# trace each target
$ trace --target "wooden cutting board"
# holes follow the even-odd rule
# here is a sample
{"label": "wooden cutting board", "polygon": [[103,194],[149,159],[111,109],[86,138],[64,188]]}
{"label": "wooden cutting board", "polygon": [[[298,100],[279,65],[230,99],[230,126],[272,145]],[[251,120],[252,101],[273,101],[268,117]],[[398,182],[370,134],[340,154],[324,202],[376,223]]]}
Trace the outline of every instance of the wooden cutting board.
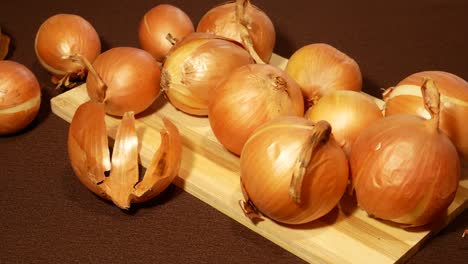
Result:
{"label": "wooden cutting board", "polygon": [[[183,152],[180,172],[174,183],[181,188],[247,227],[308,262],[319,263],[387,263],[404,262],[420,248],[422,243],[442,229],[468,206],[468,169],[465,162],[462,172],[462,179],[455,199],[449,208],[445,219],[429,227],[406,230],[394,225],[371,218],[363,211],[357,208],[351,197],[344,196],[338,207],[327,215],[311,223],[299,226],[290,226],[282,225],[267,219],[255,225],[244,215],[239,206],[239,202],[242,198],[239,182],[239,158],[225,150],[212,133],[207,117],[193,117],[177,110],[160,96],[150,109],[137,116],[137,129],[141,144],[140,151],[141,163],[145,168],[160,143],[159,131],[163,127],[161,116],[170,119],[178,128],[181,134],[183,143]],[[86,86],[82,85],[51,99],[51,106],[54,113],[68,122],[70,122],[78,106],[88,100]],[[106,116],[109,137],[114,138],[120,119]],[[288,60],[274,54],[271,64],[284,68]],[[381,100],[374,98],[380,107],[384,104]]]}

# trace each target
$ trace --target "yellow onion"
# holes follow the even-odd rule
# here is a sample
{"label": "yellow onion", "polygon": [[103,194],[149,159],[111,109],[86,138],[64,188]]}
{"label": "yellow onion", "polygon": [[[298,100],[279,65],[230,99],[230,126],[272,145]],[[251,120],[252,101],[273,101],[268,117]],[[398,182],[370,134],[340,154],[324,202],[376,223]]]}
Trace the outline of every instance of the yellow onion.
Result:
{"label": "yellow onion", "polygon": [[197,26],[197,32],[206,32],[230,38],[244,44],[251,54],[257,63],[268,63],[272,55],[275,44],[276,36],[274,26],[267,14],[257,7],[251,4],[249,0],[237,0],[234,2],[230,2],[214,7],[204,14]]}
{"label": "yellow onion", "polygon": [[25,66],[17,62],[6,60],[2,60],[0,63],[0,135],[11,134],[19,131],[23,129],[31,123],[37,115],[40,107],[41,99],[41,91],[39,83],[35,75]]}
{"label": "yellow onion", "polygon": [[335,90],[344,90],[361,91],[362,87],[362,76],[359,66],[354,59],[330,45],[323,43],[313,43],[305,46],[294,52],[288,61],[285,70],[301,87],[305,98],[308,103],[308,106],[312,105],[323,96]]}
{"label": "yellow onion", "polygon": [[319,218],[330,212],[338,203],[345,191],[348,180],[348,161],[344,152],[331,135],[331,126],[325,121],[313,122],[302,117],[286,116],[288,117],[279,117],[267,123],[256,130],[246,143],[240,156],[241,178],[241,185],[245,200],[241,204],[247,216],[254,220],[259,214],[281,223],[292,224],[300,224],[309,222]]}
{"label": "yellow onion", "polygon": [[215,87],[234,70],[243,65],[253,63],[253,60],[249,53],[240,45],[235,42],[228,39],[210,34],[196,34],[195,36],[189,35],[172,49],[167,56],[162,68],[161,86],[170,103],[178,109],[186,113],[194,115],[205,116],[208,114],[208,109],[209,99]]}
{"label": "yellow onion", "polygon": [[105,199],[112,200],[119,208],[128,209],[131,203],[145,202],[153,198],[169,186],[179,171],[181,159],[181,140],[177,128],[167,119],[163,119],[165,127],[161,132],[161,143],[154,155],[143,177],[139,179],[138,155],[139,143],[135,127],[134,116],[132,112],[127,112],[123,115],[121,123],[118,127],[111,160],[107,138],[104,104],[94,101],[88,101],[80,106],[75,113],[70,125],[68,137],[68,152],[73,171],[79,179],[89,190]]}
{"label": "yellow onion", "polygon": [[82,17],[74,14],[56,14],[46,19],[40,26],[36,34],[34,46],[37,58],[40,63],[47,71],[53,75],[52,81],[59,85],[63,84],[67,86],[73,86],[69,81],[85,79],[87,71],[86,66],[79,62],[68,59],[71,56],[79,55],[91,62],[101,53],[101,44],[98,34],[92,25]]}
{"label": "yellow onion", "polygon": [[444,214],[454,198],[458,187],[460,176],[460,161],[455,147],[448,137],[439,130],[439,94],[433,80],[426,80],[421,88],[426,107],[432,117],[428,120],[415,115],[409,114],[395,115],[379,119],[358,136],[351,149],[350,162],[352,181],[359,207],[374,217],[412,226],[419,226],[431,223]]}
{"label": "yellow onion", "polygon": [[161,71],[159,65],[149,53],[141,49],[130,47],[117,47],[108,50],[99,55],[91,66],[89,66],[91,73],[87,76],[86,85],[88,94],[91,99],[105,102],[106,113],[117,116],[123,116],[125,112],[133,111],[135,115],[148,108],[156,99],[160,92],[160,85]]}
{"label": "yellow onion", "polygon": [[356,137],[366,128],[376,120],[383,117],[382,111],[380,109],[377,105],[369,96],[359,92],[347,90],[336,90],[324,96],[315,104],[307,110],[305,117],[313,121],[325,120],[330,123],[333,129],[333,134],[335,139],[342,147],[347,155],[349,155],[352,145]]}
{"label": "yellow onion", "polygon": [[208,109],[208,114],[210,125],[217,139],[230,151],[240,156],[243,146],[249,137],[256,128],[278,116],[290,115],[301,116],[304,114],[304,104],[302,94],[299,86],[282,70],[274,66],[266,64],[248,64],[238,68],[216,87],[213,92]]}
{"label": "yellow onion", "polygon": [[1,30],[1,26],[0,29],[0,60],[4,60],[7,56],[9,52],[10,41],[10,37]]}
{"label": "yellow onion", "polygon": [[186,36],[194,32],[194,26],[189,16],[184,11],[177,7],[169,4],[160,4],[147,11],[141,20],[138,31],[139,41],[142,48],[150,53],[157,61],[162,62],[167,54],[174,44],[182,39]]}
{"label": "yellow onion", "polygon": [[468,127],[464,124],[468,119],[468,82],[461,78],[451,73],[440,71],[422,71],[410,75],[402,80],[394,87],[389,88],[384,92],[385,108],[385,115],[388,116],[401,113],[416,114],[427,119],[430,118],[429,112],[425,109],[420,88],[423,83],[425,78],[429,78],[433,79],[439,89],[441,95],[440,99],[441,103],[440,112],[440,129],[448,135],[457,148],[461,156],[468,161]]}

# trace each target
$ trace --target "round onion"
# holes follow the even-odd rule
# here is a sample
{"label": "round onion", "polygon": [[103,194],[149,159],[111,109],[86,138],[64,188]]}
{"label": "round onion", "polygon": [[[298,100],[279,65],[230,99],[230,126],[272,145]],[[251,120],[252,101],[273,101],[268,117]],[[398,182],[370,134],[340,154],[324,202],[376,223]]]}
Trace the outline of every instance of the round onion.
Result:
{"label": "round onion", "polygon": [[243,146],[254,130],[261,125],[278,116],[291,115],[302,116],[304,113],[304,107],[303,98],[299,87],[285,72],[278,68],[267,64],[249,64],[238,68],[216,87],[213,92],[208,109],[208,115],[210,124],[213,131],[218,140],[229,150],[239,156]]}
{"label": "round onion", "polygon": [[159,65],[149,53],[141,49],[130,47],[117,47],[106,51],[98,56],[92,65],[92,74],[89,74],[86,81],[87,91],[91,99],[104,102],[106,111],[109,115],[123,116],[124,113],[131,111],[137,114],[145,110],[153,103],[160,93],[160,77],[161,73]]}
{"label": "round onion", "polygon": [[350,161],[352,184],[356,193],[358,205],[370,215],[374,217],[412,226],[420,226],[430,223],[442,215],[454,199],[460,178],[460,161],[455,147],[448,137],[438,129],[439,121],[439,95],[433,81],[426,81],[422,87],[427,109],[433,118],[427,120],[418,116],[410,114],[403,114],[385,117],[376,121],[357,137],[351,149]]}
{"label": "round onion", "polygon": [[396,114],[407,113],[416,114],[424,118],[430,118],[429,112],[425,109],[420,88],[426,78],[432,78],[436,83],[441,95],[440,120],[440,129],[449,136],[457,148],[462,157],[468,161],[468,127],[464,125],[468,118],[468,82],[461,78],[451,73],[440,71],[424,71],[412,74],[401,81],[394,87],[389,88],[384,92],[385,108],[385,115],[388,116]]}
{"label": "round onion", "polygon": [[352,145],[356,137],[367,127],[376,120],[383,117],[382,112],[376,103],[368,96],[360,92],[345,90],[336,90],[324,96],[320,99],[310,108],[306,112],[305,117],[313,121],[325,120],[330,123],[333,129],[333,134],[335,139],[342,147],[347,155],[349,155]]}
{"label": "round onion", "polygon": [[241,178],[241,185],[245,200],[243,208],[248,217],[249,212],[259,212],[273,220],[288,224],[299,224],[306,223],[319,218],[330,212],[338,203],[345,191],[348,180],[348,162],[345,154],[331,135],[331,126],[325,121],[313,122],[302,117],[287,116],[289,117],[279,117],[267,123],[256,130],[246,143],[240,156]]}
{"label": "round onion", "polygon": [[67,84],[69,80],[84,79],[86,72],[86,67],[81,63],[69,59],[70,56],[79,55],[91,62],[101,53],[101,44],[98,34],[92,25],[82,17],[74,14],[57,14],[50,17],[43,22],[39,28],[36,34],[34,46],[38,60],[43,67],[54,76],[52,79],[54,83],[63,84]]}
{"label": "round onion", "polygon": [[272,55],[276,39],[276,35],[273,23],[265,13],[257,7],[251,4],[249,0],[238,0],[235,2],[222,4],[211,9],[201,18],[197,26],[197,32],[206,32],[230,38],[244,44],[249,50],[254,58],[258,63],[263,62],[268,63]]}
{"label": "round onion", "polygon": [[11,134],[19,131],[23,129],[33,121],[39,111],[41,100],[41,91],[39,83],[35,75],[25,66],[17,62],[6,60],[1,60],[0,65],[0,135]]}
{"label": "round onion", "polygon": [[210,34],[196,34],[194,37],[188,36],[174,47],[167,56],[162,68],[161,86],[170,103],[183,112],[194,115],[205,116],[208,114],[208,109],[209,99],[212,93],[212,89],[235,69],[243,65],[253,63],[253,60],[249,53],[241,46],[230,40]]}
{"label": "round onion", "polygon": [[142,48],[150,53],[157,61],[162,62],[167,54],[174,44],[188,35],[194,32],[194,26],[190,18],[184,11],[177,7],[169,4],[160,4],[147,11],[143,17],[140,23],[138,32],[139,36],[139,41]]}
{"label": "round onion", "polygon": [[285,70],[300,86],[307,101],[309,106],[312,105],[323,96],[335,90],[344,90],[361,91],[362,87],[362,77],[360,69],[355,60],[332,46],[324,43],[317,43],[307,45],[295,51],[288,61]]}

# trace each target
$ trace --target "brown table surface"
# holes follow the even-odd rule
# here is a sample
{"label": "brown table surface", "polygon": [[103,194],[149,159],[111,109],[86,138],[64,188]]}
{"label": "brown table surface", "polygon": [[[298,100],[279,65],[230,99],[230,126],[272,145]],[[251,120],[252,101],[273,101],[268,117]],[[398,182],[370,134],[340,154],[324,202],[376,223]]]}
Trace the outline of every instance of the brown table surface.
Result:
{"label": "brown table surface", "polygon": [[[35,73],[43,89],[43,100],[39,115],[30,127],[18,134],[0,137],[0,263],[251,263],[301,263],[300,259],[175,186],[169,188],[152,202],[126,213],[109,203],[99,199],[80,184],[71,169],[66,148],[68,124],[50,111],[50,98],[64,91],[54,89],[50,82],[48,73],[39,65],[34,52],[34,38],[39,25],[49,16],[59,13],[74,13],[82,16],[92,23],[102,38],[103,50],[118,46],[138,46],[137,27],[140,19],[147,10],[161,2],[152,0],[44,0],[40,1],[20,0],[1,0],[0,5],[0,25],[13,39],[13,48],[8,59],[23,63]],[[468,80],[468,0],[369,1],[275,1],[259,0],[254,2],[270,16],[276,27],[277,37],[275,53],[288,58],[300,46],[315,42],[326,42],[347,53],[359,63],[364,77],[364,92],[380,97],[381,88],[392,86],[409,74],[423,70],[446,70]],[[424,243],[420,251],[410,258],[409,263],[468,263],[468,238],[461,238],[464,228],[468,227],[468,210],[466,210],[436,236]],[[183,9],[197,23],[205,11],[224,1],[198,1],[169,0],[165,1]]]}

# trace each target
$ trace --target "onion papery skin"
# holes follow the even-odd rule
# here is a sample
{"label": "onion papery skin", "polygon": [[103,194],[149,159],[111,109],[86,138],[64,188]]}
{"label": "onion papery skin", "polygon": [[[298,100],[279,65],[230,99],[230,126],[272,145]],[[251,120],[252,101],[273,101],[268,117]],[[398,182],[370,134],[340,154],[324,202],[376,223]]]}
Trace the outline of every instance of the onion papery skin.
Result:
{"label": "onion papery skin", "polygon": [[41,65],[50,73],[59,77],[71,74],[73,78],[83,79],[87,71],[85,66],[80,63],[67,59],[70,56],[78,54],[85,58],[92,63],[101,52],[101,44],[98,33],[95,29],[87,20],[80,16],[73,14],[57,14],[50,17],[43,22],[37,31],[34,45],[37,58]]}
{"label": "onion papery skin", "polygon": [[[133,111],[135,115],[147,109],[156,99],[160,93],[161,70],[159,65],[149,53],[141,49],[130,47],[117,47],[108,50],[99,55],[92,65],[107,87],[105,91],[105,96],[104,100],[106,113],[117,116],[122,116],[126,112]],[[102,89],[98,80],[93,74],[89,74],[86,81],[87,91],[90,98],[94,100],[99,100],[99,94]]]}
{"label": "onion papery skin", "polygon": [[344,152],[332,137],[314,153],[308,165],[302,186],[302,201],[299,205],[291,199],[288,192],[295,164],[301,149],[308,140],[314,123],[302,117],[287,116],[289,117],[279,117],[258,128],[246,143],[240,156],[241,182],[245,199],[249,199],[262,214],[275,221],[285,224],[303,224],[319,218],[330,212],[338,203],[345,191],[348,180],[348,162]]}
{"label": "onion papery skin", "polygon": [[38,81],[36,77],[27,67],[20,63],[8,60],[1,60],[0,65],[0,135],[3,135],[15,133],[27,127],[36,117],[40,108],[41,100],[41,89]]}
{"label": "onion papery skin", "polygon": [[[270,60],[274,49],[276,38],[276,34],[274,26],[270,18],[260,9],[254,5],[250,4],[250,0],[244,10],[249,25],[248,26],[249,34],[252,40],[253,47],[261,59],[267,64]],[[242,38],[240,32],[239,25],[236,19],[236,2],[231,3],[226,3],[213,8],[203,15],[198,24],[196,31],[199,32],[205,32],[229,38],[242,43]]]}
{"label": "onion papery skin", "polygon": [[190,18],[184,11],[177,7],[169,4],[161,4],[154,7],[147,12],[145,14],[140,22],[138,33],[139,38],[139,42],[142,48],[150,53],[158,62],[162,62],[173,45],[167,38],[168,34],[173,37],[175,41],[179,41],[188,35],[194,32],[194,25]]}
{"label": "onion papery skin", "polygon": [[182,41],[181,45],[176,45],[175,49],[171,50],[167,56],[162,68],[161,87],[170,103],[179,110],[192,115],[203,116],[207,116],[209,101],[213,91],[219,83],[237,68],[244,65],[254,63],[253,59],[247,51],[239,44],[221,37],[203,34],[198,35],[194,37],[187,36],[188,40]]}
{"label": "onion papery skin", "polygon": [[308,109],[305,115],[306,118],[315,122],[321,120],[325,120],[330,123],[333,129],[333,134],[335,139],[342,147],[347,155],[350,153],[352,144],[358,135],[366,128],[375,121],[383,117],[383,113],[376,103],[368,96],[360,92],[345,90],[336,90],[324,96]]}
{"label": "onion papery skin", "polygon": [[279,116],[293,115],[296,116],[303,116],[304,112],[304,106],[302,94],[299,86],[282,70],[274,66],[266,64],[248,64],[238,68],[216,87],[213,93],[208,110],[208,115],[211,128],[218,140],[230,151],[240,156],[243,146],[254,130],[263,124]]}
{"label": "onion papery skin", "polygon": [[308,106],[312,105],[323,96],[335,90],[343,90],[362,91],[362,75],[359,66],[356,61],[352,58],[329,44],[323,43],[314,43],[302,47],[293,53],[286,66],[285,70],[301,87]]}
{"label": "onion papery skin", "polygon": [[465,123],[468,119],[468,82],[461,78],[451,73],[440,71],[422,71],[410,75],[402,80],[394,87],[388,89],[384,92],[385,108],[385,115],[389,116],[397,114],[415,114],[426,119],[430,117],[429,112],[425,109],[420,88],[426,78],[432,78],[439,89],[441,95],[440,114],[440,128],[444,133],[448,135],[457,148],[462,158],[468,162],[468,128]]}
{"label": "onion papery skin", "polygon": [[352,182],[356,195],[358,206],[374,217],[410,226],[420,226],[428,224],[444,213],[455,197],[460,177],[460,163],[456,149],[446,135],[431,127],[429,121],[414,115],[395,115],[378,120],[361,133],[353,144],[350,156],[350,163]]}

